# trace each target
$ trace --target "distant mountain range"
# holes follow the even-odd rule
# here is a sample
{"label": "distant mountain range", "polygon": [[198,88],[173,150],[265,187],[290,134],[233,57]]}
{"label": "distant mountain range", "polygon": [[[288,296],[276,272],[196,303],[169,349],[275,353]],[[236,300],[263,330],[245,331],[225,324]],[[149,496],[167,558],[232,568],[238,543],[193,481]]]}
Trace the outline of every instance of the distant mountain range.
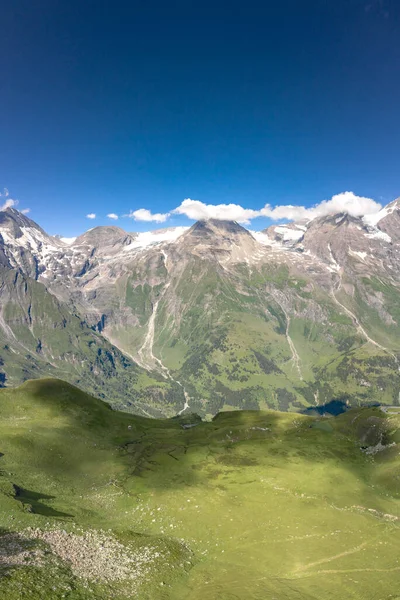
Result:
{"label": "distant mountain range", "polygon": [[400,200],[396,200],[372,217],[356,218],[341,213],[304,222],[275,225],[261,232],[250,232],[235,222],[214,220],[200,221],[189,228],[172,228],[144,233],[128,233],[116,226],[96,227],[73,240],[50,236],[34,222],[11,207],[0,213],[0,386],[14,386],[27,379],[47,376],[59,377],[107,400],[115,407],[153,416],[172,415],[189,409],[204,416],[229,408],[299,410],[337,400],[353,405],[376,403],[399,404],[400,384]]}

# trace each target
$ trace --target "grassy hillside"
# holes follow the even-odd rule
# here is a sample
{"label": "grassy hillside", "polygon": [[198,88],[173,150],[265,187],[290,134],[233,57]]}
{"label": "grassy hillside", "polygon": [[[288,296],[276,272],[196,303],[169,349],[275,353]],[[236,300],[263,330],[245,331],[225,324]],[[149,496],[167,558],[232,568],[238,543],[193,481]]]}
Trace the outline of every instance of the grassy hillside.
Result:
{"label": "grassy hillside", "polygon": [[225,600],[278,598],[292,600],[386,599],[398,597],[399,573],[400,463],[398,453],[400,414],[383,413],[379,408],[353,409],[338,417],[328,418],[270,411],[221,413],[210,423],[146,419],[111,410],[109,406],[58,380],[29,381],[17,389],[0,389],[0,598],[46,600],[70,599]]}

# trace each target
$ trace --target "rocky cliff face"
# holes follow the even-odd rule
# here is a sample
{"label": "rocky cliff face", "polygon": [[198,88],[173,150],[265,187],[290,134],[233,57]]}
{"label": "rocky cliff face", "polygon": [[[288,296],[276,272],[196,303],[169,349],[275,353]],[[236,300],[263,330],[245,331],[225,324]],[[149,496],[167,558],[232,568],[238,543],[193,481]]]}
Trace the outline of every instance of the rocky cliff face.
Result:
{"label": "rocky cliff face", "polygon": [[[117,227],[96,227],[69,244],[47,235],[40,227],[13,209],[0,213],[0,260],[3,282],[18,273],[37,296],[39,288],[61,310],[79,320],[98,345],[104,344],[136,371],[129,386],[137,402],[139,386],[141,409],[169,412],[189,407],[203,414],[213,414],[225,406],[244,408],[271,407],[300,410],[305,406],[340,399],[350,403],[397,402],[400,394],[399,358],[400,344],[400,203],[396,200],[372,218],[354,218],[342,213],[310,221],[272,226],[263,232],[253,233],[233,222],[211,220],[198,222],[190,228],[175,228],[140,234],[128,233]],[[18,361],[23,353],[17,346],[22,336],[9,310],[2,310],[0,329],[5,340],[14,335]],[[43,357],[52,354],[45,344],[53,323],[42,313],[41,340]],[[148,401],[140,379],[145,370],[151,374]],[[18,293],[8,284],[8,305],[18,306]],[[24,327],[29,329],[28,302],[23,311]],[[51,367],[41,365],[40,375]],[[39,340],[36,332],[30,348]],[[97,381],[105,379],[100,369]],[[12,382],[24,377],[18,372]],[[116,380],[124,377],[115,371]]]}

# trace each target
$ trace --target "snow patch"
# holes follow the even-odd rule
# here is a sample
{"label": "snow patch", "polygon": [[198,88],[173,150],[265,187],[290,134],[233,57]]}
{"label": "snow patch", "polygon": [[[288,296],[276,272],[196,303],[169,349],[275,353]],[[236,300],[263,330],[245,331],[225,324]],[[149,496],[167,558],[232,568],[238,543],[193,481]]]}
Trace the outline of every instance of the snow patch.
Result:
{"label": "snow patch", "polygon": [[331,269],[335,269],[333,270],[338,271],[340,270],[340,266],[335,259],[332,252],[331,246],[332,245],[328,244],[328,247],[331,264]]}
{"label": "snow patch", "polygon": [[76,235],[75,237],[63,237],[59,238],[61,241],[68,245],[72,245],[75,241],[77,239]]}
{"label": "snow patch", "polygon": [[378,212],[373,214],[365,215],[362,220],[368,225],[373,227],[377,225],[379,222],[381,220],[387,216],[395,211],[398,208],[395,203],[394,205],[390,206],[390,205],[385,207],[381,210]]}
{"label": "snow patch", "polygon": [[250,231],[251,235],[261,244],[270,246],[277,243],[268,237],[268,235],[262,232]]}
{"label": "snow patch", "polygon": [[303,236],[304,235],[303,230],[299,229],[292,229],[287,227],[281,226],[276,226],[274,229],[275,232],[283,236],[283,241],[299,241]]}
{"label": "snow patch", "polygon": [[389,235],[379,230],[377,230],[371,233],[365,234],[366,237],[370,239],[377,239],[391,243],[392,241]]}
{"label": "snow patch", "polygon": [[171,228],[139,233],[138,234],[133,243],[125,247],[125,251],[135,248],[143,248],[154,244],[158,244],[164,242],[174,242],[190,228],[182,226],[181,227]]}
{"label": "snow patch", "polygon": [[351,249],[349,249],[349,254],[356,256],[362,259],[364,261],[367,256],[371,256],[366,252],[356,251],[354,251]]}

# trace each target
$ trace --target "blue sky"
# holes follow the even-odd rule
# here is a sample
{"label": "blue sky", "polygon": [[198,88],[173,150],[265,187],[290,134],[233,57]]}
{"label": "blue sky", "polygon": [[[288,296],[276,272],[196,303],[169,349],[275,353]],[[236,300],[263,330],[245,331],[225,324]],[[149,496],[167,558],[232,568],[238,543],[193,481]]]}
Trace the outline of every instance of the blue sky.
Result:
{"label": "blue sky", "polygon": [[[2,0],[0,11],[2,31],[0,106],[0,187],[7,187],[20,208],[31,208],[30,216],[50,232],[73,236],[94,225],[112,222],[132,231],[190,223],[186,215],[173,212],[187,197],[208,205],[232,204],[257,212],[265,206],[299,205],[309,207],[347,191],[385,204],[400,195],[399,141],[400,137],[400,6],[397,0],[282,0],[278,2],[150,2],[146,3],[44,0]],[[141,209],[168,216],[163,222],[146,222],[123,216]],[[259,230],[271,221],[269,212],[251,221],[251,227]],[[118,221],[107,219],[107,214],[119,215]],[[94,212],[96,219],[85,218]]]}

